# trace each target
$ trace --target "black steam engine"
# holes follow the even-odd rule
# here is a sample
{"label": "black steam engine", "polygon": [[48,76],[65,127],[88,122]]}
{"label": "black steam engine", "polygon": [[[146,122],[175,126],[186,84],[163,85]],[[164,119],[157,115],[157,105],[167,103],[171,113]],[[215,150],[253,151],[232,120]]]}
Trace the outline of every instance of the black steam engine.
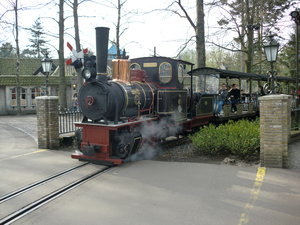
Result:
{"label": "black steam engine", "polygon": [[[107,73],[108,28],[98,27],[96,31],[97,57],[85,55],[83,62],[75,62],[73,66],[83,64],[82,74],[85,82],[79,92],[78,97],[79,106],[84,116],[83,121],[76,124],[80,131],[79,137],[80,141],[79,146],[80,154],[72,154],[73,158],[101,163],[120,164],[131,155],[138,151],[140,146],[144,144],[147,140],[142,130],[159,123],[164,120],[163,130],[164,136],[159,132],[152,133],[151,140],[157,140],[179,132],[188,131],[207,123],[213,116],[213,95],[208,94],[200,96],[192,92],[193,80],[184,72],[193,67],[191,63],[164,57],[149,57],[133,59],[117,59],[112,62],[113,71],[111,77]],[[180,126],[181,130],[172,128]]]}

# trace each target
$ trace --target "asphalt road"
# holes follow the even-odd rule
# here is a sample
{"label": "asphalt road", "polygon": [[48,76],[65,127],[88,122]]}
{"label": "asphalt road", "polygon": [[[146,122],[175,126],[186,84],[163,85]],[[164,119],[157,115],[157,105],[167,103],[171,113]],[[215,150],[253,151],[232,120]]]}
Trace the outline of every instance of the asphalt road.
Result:
{"label": "asphalt road", "polygon": [[[115,168],[107,173],[94,179],[63,195],[13,223],[14,224],[71,224],[138,225],[192,225],[196,224],[229,225],[257,224],[272,225],[300,225],[300,169],[267,169],[254,166],[249,167],[195,163],[162,162],[148,160],[129,163]],[[8,120],[4,120],[0,116],[0,196],[12,190],[81,163],[71,159],[69,151],[54,151],[38,149],[29,127],[23,129],[26,122],[20,122],[22,129],[18,129],[18,122],[8,124]]]}

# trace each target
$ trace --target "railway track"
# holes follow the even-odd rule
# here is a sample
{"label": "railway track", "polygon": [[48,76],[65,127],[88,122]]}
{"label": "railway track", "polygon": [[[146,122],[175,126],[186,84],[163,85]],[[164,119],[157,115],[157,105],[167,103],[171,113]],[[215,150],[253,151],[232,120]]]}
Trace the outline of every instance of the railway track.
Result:
{"label": "railway track", "polygon": [[104,166],[99,169],[99,165],[94,165],[87,163],[83,164],[69,169],[56,174],[47,178],[31,184],[12,192],[0,197],[0,224],[5,225],[10,224],[51,201],[72,190],[82,184],[108,171],[112,167]]}

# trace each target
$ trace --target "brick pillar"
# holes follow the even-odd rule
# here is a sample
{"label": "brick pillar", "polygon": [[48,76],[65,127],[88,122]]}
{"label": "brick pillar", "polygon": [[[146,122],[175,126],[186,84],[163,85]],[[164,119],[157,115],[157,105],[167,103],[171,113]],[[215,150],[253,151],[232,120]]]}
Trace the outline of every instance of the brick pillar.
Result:
{"label": "brick pillar", "polygon": [[43,97],[38,97],[36,98],[37,108],[37,117],[38,139],[38,146],[39,148],[50,149],[56,149],[59,145],[59,133],[58,110],[58,97],[54,96],[41,96]]}
{"label": "brick pillar", "polygon": [[288,168],[288,143],[290,135],[291,123],[291,96],[287,95],[267,95],[259,98],[260,102],[260,159],[262,166],[271,167]]}

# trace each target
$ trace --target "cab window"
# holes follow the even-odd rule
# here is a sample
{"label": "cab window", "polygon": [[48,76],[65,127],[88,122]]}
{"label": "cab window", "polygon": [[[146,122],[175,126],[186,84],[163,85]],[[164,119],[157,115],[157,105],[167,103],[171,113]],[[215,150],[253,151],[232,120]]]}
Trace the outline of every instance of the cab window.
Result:
{"label": "cab window", "polygon": [[182,64],[179,64],[178,69],[178,79],[179,83],[182,83],[183,82],[184,72],[184,68]]}
{"label": "cab window", "polygon": [[159,78],[162,83],[167,83],[171,81],[172,77],[172,68],[171,64],[167,62],[164,62],[159,65]]}
{"label": "cab window", "polygon": [[141,66],[137,63],[133,63],[130,65],[130,69],[133,70],[140,70],[141,68]]}

